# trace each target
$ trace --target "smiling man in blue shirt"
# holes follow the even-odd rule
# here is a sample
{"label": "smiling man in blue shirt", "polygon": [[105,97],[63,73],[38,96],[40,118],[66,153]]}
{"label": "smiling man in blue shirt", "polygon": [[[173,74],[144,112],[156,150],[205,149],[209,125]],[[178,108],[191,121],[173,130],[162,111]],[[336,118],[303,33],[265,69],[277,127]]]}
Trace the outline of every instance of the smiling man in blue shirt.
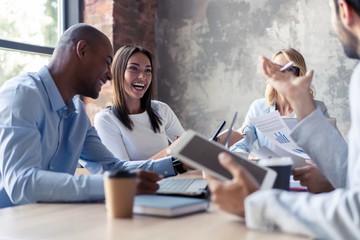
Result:
{"label": "smiling man in blue shirt", "polygon": [[154,193],[159,186],[155,182],[161,178],[156,174],[167,176],[176,175],[170,158],[156,161],[142,161],[134,162],[117,160],[101,142],[85,111],[84,104],[76,95],[80,95],[97,98],[102,87],[111,77],[110,67],[113,56],[113,48],[108,38],[94,27],[84,24],[78,24],[68,29],[61,37],[49,64],[43,67],[36,73],[30,73],[8,80],[0,90],[0,208],[16,205],[38,202],[104,200],[103,176],[100,174],[73,176],[79,159],[89,166],[91,172],[101,173],[106,170],[127,170],[139,168],[156,172],[139,171],[138,193]]}

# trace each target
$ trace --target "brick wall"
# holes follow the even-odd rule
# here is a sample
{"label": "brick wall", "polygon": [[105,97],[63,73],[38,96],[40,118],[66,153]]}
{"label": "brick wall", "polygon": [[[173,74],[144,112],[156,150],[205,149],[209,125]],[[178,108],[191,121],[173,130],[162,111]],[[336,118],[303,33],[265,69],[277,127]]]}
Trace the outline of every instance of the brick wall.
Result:
{"label": "brick wall", "polygon": [[[105,33],[113,43],[115,52],[122,44],[134,43],[140,44],[154,53],[156,48],[155,41],[156,2],[156,0],[84,0],[84,22],[93,25]],[[85,100],[87,112],[92,122],[95,114],[106,106],[111,104],[112,100],[112,94],[111,83],[109,82],[102,87],[99,98],[95,100],[87,98]]]}
{"label": "brick wall", "polygon": [[115,52],[122,44],[132,43],[136,43],[142,45],[154,53],[155,51],[155,32],[156,4],[156,0],[114,0],[114,12],[113,16],[114,22],[114,33],[113,37]]}

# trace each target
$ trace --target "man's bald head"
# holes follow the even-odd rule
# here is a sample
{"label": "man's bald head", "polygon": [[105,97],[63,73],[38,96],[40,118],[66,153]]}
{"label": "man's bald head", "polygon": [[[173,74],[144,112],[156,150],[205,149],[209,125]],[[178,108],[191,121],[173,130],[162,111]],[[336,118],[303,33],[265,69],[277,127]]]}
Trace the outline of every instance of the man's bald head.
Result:
{"label": "man's bald head", "polygon": [[81,23],[80,23],[70,27],[70,28],[66,30],[60,38],[58,43],[55,49],[55,53],[60,50],[62,52],[67,48],[71,47],[77,44],[80,40],[84,40],[85,41],[90,45],[94,47],[98,45],[104,45],[108,44],[111,45],[110,41],[106,35],[99,30],[92,26],[87,24]]}
{"label": "man's bald head", "polygon": [[58,87],[66,103],[71,101],[74,95],[78,94],[93,98],[97,98],[101,89],[101,86],[111,79],[111,71],[110,67],[113,59],[113,49],[110,41],[105,34],[94,27],[81,23],[73,26],[66,30],[60,38],[48,66],[50,73]]}

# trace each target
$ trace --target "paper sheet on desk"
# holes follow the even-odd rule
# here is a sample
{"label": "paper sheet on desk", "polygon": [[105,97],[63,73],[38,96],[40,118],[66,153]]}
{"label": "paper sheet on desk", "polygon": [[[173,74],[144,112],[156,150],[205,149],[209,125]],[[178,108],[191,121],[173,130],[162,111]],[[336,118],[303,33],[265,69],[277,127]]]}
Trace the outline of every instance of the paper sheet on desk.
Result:
{"label": "paper sheet on desk", "polygon": [[[286,153],[299,157],[299,159],[302,159],[302,165],[304,165],[304,159],[310,159],[310,157],[306,154],[302,148],[300,148],[290,136],[290,130],[287,126],[284,121],[281,117],[278,111],[276,111],[260,116],[261,117],[252,118],[251,121],[265,136],[273,142],[275,146],[274,149],[270,149],[275,153],[280,156],[285,156]],[[294,161],[297,159],[293,159]]]}

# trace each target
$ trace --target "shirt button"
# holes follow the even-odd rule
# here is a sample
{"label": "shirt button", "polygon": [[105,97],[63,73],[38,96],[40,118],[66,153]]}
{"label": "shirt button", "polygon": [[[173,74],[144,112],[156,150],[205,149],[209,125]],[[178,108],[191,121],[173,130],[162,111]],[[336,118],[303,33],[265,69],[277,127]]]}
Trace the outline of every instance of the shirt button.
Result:
{"label": "shirt button", "polygon": [[167,175],[168,175],[168,171],[165,171],[164,174]]}

